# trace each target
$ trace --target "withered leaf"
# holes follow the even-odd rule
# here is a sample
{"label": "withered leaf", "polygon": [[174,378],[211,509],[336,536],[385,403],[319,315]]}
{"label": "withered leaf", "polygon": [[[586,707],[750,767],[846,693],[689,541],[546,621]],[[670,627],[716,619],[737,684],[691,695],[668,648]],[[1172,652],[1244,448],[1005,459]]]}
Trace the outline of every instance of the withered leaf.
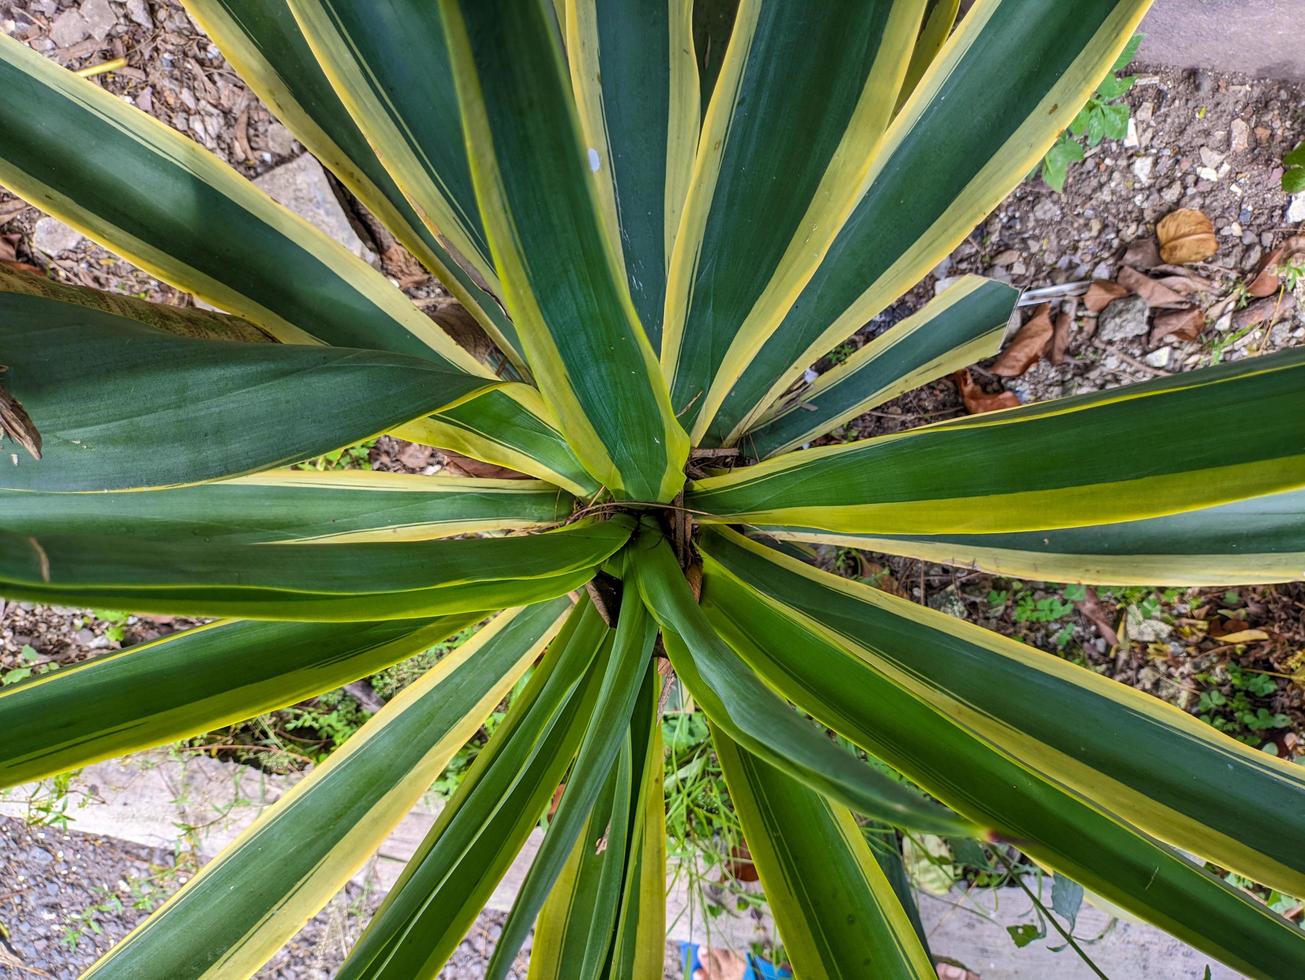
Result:
{"label": "withered leaf", "polygon": [[1122,259],[1123,264],[1146,270],[1151,269],[1161,264],[1161,259],[1157,243],[1149,237],[1145,237],[1133,241],[1128,247]]}
{"label": "withered leaf", "polygon": [[1198,210],[1184,208],[1171,213],[1157,224],[1156,231],[1161,256],[1165,262],[1180,265],[1208,260],[1219,250],[1213,224],[1207,216]]}
{"label": "withered leaf", "polygon": [[1233,328],[1240,331],[1268,321],[1276,321],[1290,316],[1296,305],[1295,296],[1291,293],[1285,293],[1280,296],[1272,296],[1255,301],[1233,315]]}
{"label": "withered leaf", "polygon": [[1094,313],[1099,313],[1114,300],[1128,296],[1131,290],[1110,280],[1094,280],[1084,297],[1084,307]]}
{"label": "withered leaf", "polygon": [[1305,236],[1298,235],[1291,238],[1270,252],[1263,261],[1257,275],[1248,287],[1249,294],[1257,299],[1271,296],[1280,288],[1282,267],[1305,259]]}
{"label": "withered leaf", "polygon": [[35,460],[42,459],[42,439],[31,418],[18,400],[0,384],[0,436],[8,436],[20,444]]}
{"label": "withered leaf", "polygon": [[446,475],[471,477],[487,479],[531,479],[528,475],[498,465],[485,462],[447,450],[439,450],[445,458],[443,471]]}
{"label": "withered leaf", "polygon": [[1053,365],[1064,364],[1078,304],[1077,299],[1071,298],[1056,318],[1050,348],[1049,359]]}
{"label": "withered leaf", "polygon": [[1126,266],[1120,269],[1117,278],[1119,284],[1144,298],[1149,307],[1176,307],[1184,305],[1185,300],[1183,295],[1154,279],[1135,269]]}
{"label": "withered leaf", "polygon": [[1009,408],[1019,407],[1020,401],[1013,392],[1004,391],[993,394],[986,393],[973,379],[968,369],[953,373],[951,378],[957,386],[966,410],[971,414],[979,414]]}
{"label": "withered leaf", "polygon": [[1003,377],[1019,377],[1040,359],[1049,346],[1054,330],[1050,315],[1050,304],[1043,304],[1036,308],[1031,319],[1022,326],[1010,343],[993,364],[991,372]]}
{"label": "withered leaf", "polygon": [[1149,338],[1149,345],[1153,347],[1163,340],[1170,337],[1185,341],[1193,341],[1201,334],[1205,327],[1205,315],[1198,308],[1191,307],[1155,316],[1153,328]]}

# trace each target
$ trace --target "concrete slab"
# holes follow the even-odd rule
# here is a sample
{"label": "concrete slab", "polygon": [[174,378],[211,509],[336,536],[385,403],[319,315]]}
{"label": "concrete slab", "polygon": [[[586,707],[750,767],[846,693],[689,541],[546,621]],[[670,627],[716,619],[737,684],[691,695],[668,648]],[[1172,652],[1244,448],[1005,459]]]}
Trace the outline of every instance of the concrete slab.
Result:
{"label": "concrete slab", "polygon": [[1305,0],[1157,0],[1140,28],[1147,36],[1138,54],[1141,62],[1179,67],[1198,67],[1267,77],[1305,81]]}

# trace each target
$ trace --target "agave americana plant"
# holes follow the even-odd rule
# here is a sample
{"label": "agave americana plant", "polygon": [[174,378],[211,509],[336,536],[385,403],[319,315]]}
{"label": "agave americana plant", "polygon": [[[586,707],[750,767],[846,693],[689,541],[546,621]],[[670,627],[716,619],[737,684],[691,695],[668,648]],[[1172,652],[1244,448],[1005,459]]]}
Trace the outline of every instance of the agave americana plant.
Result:
{"label": "agave americana plant", "polygon": [[[6,461],[0,491],[0,589],[11,598],[221,618],[211,624],[31,680],[0,693],[0,780],[11,785],[225,725],[342,685],[485,621],[91,970],[93,977],[249,976],[352,876],[495,706],[520,683],[508,714],[349,956],[340,976],[402,978],[437,974],[556,792],[565,787],[488,971],[501,978],[534,926],[532,977],[661,976],[665,866],[659,710],[671,677],[703,711],[787,953],[800,977],[933,976],[928,951],[863,832],[863,822],[1016,844],[1034,860],[1247,974],[1283,977],[1305,973],[1305,933],[1205,865],[1305,896],[1305,773],[1148,696],[999,635],[812,567],[797,542],[832,543],[1041,580],[1184,585],[1289,581],[1305,575],[1305,359],[1297,351],[846,444],[801,447],[888,398],[995,353],[1017,296],[1009,286],[968,277],[805,388],[803,370],[925,276],[1031,170],[1119,57],[1148,0],[981,0],[954,26],[958,0],[748,0],[696,10],[688,0],[185,0],[244,80],[461,303],[427,317],[381,274],[290,214],[188,139],[8,38],[0,46],[0,182],[151,272],[232,314],[160,306],[8,273],[0,299],[4,382],[43,439],[44,458]],[[387,431],[529,475],[525,480],[292,471],[284,466]]]}

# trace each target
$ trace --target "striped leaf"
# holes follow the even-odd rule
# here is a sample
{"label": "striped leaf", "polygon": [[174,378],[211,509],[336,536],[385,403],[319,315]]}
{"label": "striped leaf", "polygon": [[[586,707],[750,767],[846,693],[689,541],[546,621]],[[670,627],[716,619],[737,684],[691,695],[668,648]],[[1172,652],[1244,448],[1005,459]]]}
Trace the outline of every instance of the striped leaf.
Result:
{"label": "striped leaf", "polygon": [[468,456],[542,479],[580,497],[593,498],[600,492],[601,486],[577,460],[552,413],[537,390],[520,384],[508,384],[503,389],[490,391],[431,417],[396,428],[394,434],[412,441],[458,452]]}
{"label": "striped leaf", "polygon": [[594,174],[612,248],[622,259],[634,308],[655,352],[659,349],[665,302],[666,270],[688,185],[700,124],[697,66],[692,51],[693,0],[621,0],[599,3],[588,0],[568,0],[566,26],[567,55],[585,143],[609,164]]}
{"label": "striped leaf", "polygon": [[1035,166],[1111,68],[1149,6],[1151,0],[982,0],[964,17],[893,122],[865,183],[867,188],[800,296],[787,297],[782,320],[726,394],[705,438],[709,444],[732,444],[801,374],[803,369],[861,327],[934,268]]}
{"label": "striped leaf", "polygon": [[577,605],[524,690],[514,699],[507,716],[476,759],[342,967],[337,980],[434,977],[455,950],[538,821],[575,754],[597,696],[602,671],[590,667],[609,632],[587,600]]}
{"label": "striped leaf", "polygon": [[333,345],[384,350],[421,357],[467,372],[490,376],[490,371],[461,349],[378,271],[268,197],[214,155],[152,117],[50,61],[8,36],[0,36],[0,86],[8,95],[0,104],[0,127],[7,135],[0,149],[0,183],[160,279],[259,325],[284,342],[308,343],[315,339]]}
{"label": "striped leaf", "polygon": [[[297,24],[286,0],[186,0],[185,6],[245,82],[268,105],[315,157],[322,161],[381,222],[473,315],[519,371],[526,368],[517,347],[515,329],[495,296],[482,287],[490,266],[485,260],[465,270],[440,235],[428,228],[386,169],[338,96]],[[462,143],[443,134],[431,149],[460,159]],[[431,62],[408,57],[376,63],[410,70]],[[432,76],[447,87],[448,76],[437,71]],[[371,23],[376,26],[378,5],[371,5]],[[456,112],[443,121],[457,127]],[[374,29],[366,37],[374,44],[378,39]],[[439,102],[427,99],[424,105],[433,109]],[[465,174],[465,159],[456,160]]]}
{"label": "striped leaf", "polygon": [[[617,758],[603,776],[601,791],[541,912],[532,945],[528,980],[599,980],[605,973],[619,910],[635,793],[632,784],[633,762],[628,730],[623,730]],[[498,946],[487,976],[488,980],[500,980],[507,975],[508,963],[500,954]]]}
{"label": "striped leaf", "polygon": [[286,0],[317,60],[343,104],[392,179],[431,232],[462,268],[493,294],[502,297],[483,222],[476,200],[446,35],[436,3],[407,0],[379,0],[363,5],[341,0]]}
{"label": "striped leaf", "polygon": [[628,567],[640,594],[663,630],[663,641],[678,678],[712,722],[734,741],[819,792],[859,812],[894,824],[933,833],[966,835],[978,831],[975,825],[926,799],[907,784],[900,783],[835,745],[766,687],[722,641],[699,608],[666,542],[652,535],[645,524]]}
{"label": "striped leaf", "polygon": [[[696,484],[686,503],[713,522],[797,525],[830,531],[885,535],[1013,532],[1109,524],[1177,513],[1305,487],[1305,350],[1291,350],[1128,387],[932,425],[902,433],[853,443],[799,451]],[[1146,447],[1144,451],[1119,452],[1123,446]]]}
{"label": "striped leaf", "polygon": [[605,523],[582,522],[545,534],[509,537],[382,543],[235,544],[215,542],[200,550],[185,540],[57,534],[34,537],[0,531],[0,592],[8,597],[79,606],[274,620],[361,621],[416,618],[501,608],[555,597],[585,584],[597,566],[623,545],[629,534],[629,519],[617,518]]}
{"label": "striped leaf", "polygon": [[171,899],[88,971],[87,977],[171,980],[176,977],[226,977],[251,975],[321,907],[367,859],[543,649],[557,629],[570,602],[562,599],[500,615],[386,706],[323,764],[286,794]]}
{"label": "striped leaf", "polygon": [[628,741],[631,715],[644,680],[657,634],[656,625],[632,589],[621,604],[616,633],[600,659],[603,675],[602,686],[570,776],[539,851],[522,884],[491,959],[487,976],[505,978],[512,962],[574,849],[586,824],[622,748]]}
{"label": "striped leaf", "polygon": [[1292,975],[1305,954],[1305,934],[1252,897],[1137,830],[1109,807],[1093,804],[1019,756],[1010,755],[921,697],[897,675],[885,675],[868,652],[842,641],[815,620],[780,608],[737,579],[713,557],[705,566],[704,606],[713,624],[759,675],[797,700],[800,706],[976,821],[995,826],[1041,864],[1079,882],[1098,895],[1249,975]]}
{"label": "striped leaf", "polygon": [[0,490],[0,529],[38,536],[61,533],[136,536],[189,541],[196,544],[310,541],[327,542],[426,540],[473,533],[559,524],[571,515],[573,500],[557,488],[538,481],[433,477],[366,471],[329,472],[274,470],[221,482],[146,493],[38,493]]}
{"label": "striped leaf", "polygon": [[905,79],[898,97],[897,109],[901,109],[941,50],[956,22],[960,6],[960,0],[928,0],[919,34],[916,40]]}
{"label": "striped leaf", "polygon": [[765,532],[779,539],[817,542],[926,559],[932,562],[978,568],[998,574],[1037,581],[1185,586],[1233,585],[1297,581],[1305,576],[1305,491],[1297,490],[1156,518],[1109,524],[1015,533],[877,536],[841,533],[791,527],[766,527]]}
{"label": "striped leaf", "polygon": [[1168,703],[991,631],[793,561],[729,531],[709,539],[710,554],[725,570],[765,596],[770,603],[819,623],[830,637],[915,696],[1027,766],[1053,778],[1152,835],[1290,894],[1305,893],[1305,774],[1301,768],[1243,744]]}
{"label": "striped leaf", "polygon": [[20,685],[0,688],[0,727],[8,733],[0,749],[0,786],[15,785],[156,745],[171,743],[295,703],[363,677],[420,652],[476,621],[476,613],[435,619],[342,624],[221,621],[48,673]]}
{"label": "striped leaf", "polygon": [[632,716],[631,731],[637,797],[631,815],[630,840],[619,914],[608,972],[611,977],[653,977],[664,967],[666,928],[666,853],[664,782],[664,753],[661,727],[660,694],[664,683],[654,663],[650,663]]}
{"label": "striped leaf", "polygon": [[854,206],[891,115],[921,21],[925,0],[888,0],[874,4],[848,0],[818,4],[742,0],[705,119],[679,233],[671,257],[661,358],[676,412],[697,441],[732,384],[807,283]]}
{"label": "striped leaf", "polygon": [[598,151],[587,155],[561,53],[549,25],[550,12],[545,0],[508,4],[505,0],[441,1],[477,197],[509,310],[542,393],[584,466],[617,497],[668,501],[681,490],[688,440],[671,413],[669,398],[626,286],[625,272],[607,234],[592,171]]}
{"label": "striped leaf", "polygon": [[744,453],[759,460],[793,449],[904,393],[998,353],[1019,294],[1012,286],[975,276],[965,276],[920,311],[885,331],[842,363],[821,375],[810,385],[764,414],[739,442]]}
{"label": "striped leaf", "polygon": [[877,862],[854,815],[737,746],[719,731],[713,731],[713,743],[738,817],[788,958],[798,976],[816,978],[937,978],[933,964],[916,935],[911,920]]}
{"label": "striped leaf", "polygon": [[[579,465],[535,388],[512,382],[487,391],[432,418],[417,419],[392,430],[400,437],[453,450],[475,458],[530,474],[586,497],[596,495],[600,485]],[[153,304],[127,296],[53,282],[42,277],[16,272],[0,266],[0,292],[42,297],[137,321],[161,330],[187,337],[264,342],[275,338],[246,320],[199,309]]]}
{"label": "striped leaf", "polygon": [[420,357],[382,352],[304,345],[242,343],[177,336],[109,313],[32,295],[0,292],[0,321],[8,387],[26,408],[44,439],[45,453],[40,462],[4,467],[0,488],[17,490],[90,491],[176,486],[233,476],[295,461],[356,442],[470,396],[498,382]]}

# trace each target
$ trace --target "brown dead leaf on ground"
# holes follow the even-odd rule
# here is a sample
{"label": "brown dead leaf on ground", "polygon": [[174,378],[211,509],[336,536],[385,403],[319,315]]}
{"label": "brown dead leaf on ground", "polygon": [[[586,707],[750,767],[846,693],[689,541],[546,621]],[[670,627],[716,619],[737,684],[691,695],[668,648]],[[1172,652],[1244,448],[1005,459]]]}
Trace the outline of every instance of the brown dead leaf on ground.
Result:
{"label": "brown dead leaf on ground", "polygon": [[880,590],[902,598],[909,598],[900,584],[885,566],[867,560],[864,555],[857,553],[857,558],[859,569],[859,577],[873,587]]}
{"label": "brown dead leaf on ground", "polygon": [[6,222],[21,213],[28,206],[24,200],[15,198],[7,201],[0,201],[0,223]]}
{"label": "brown dead leaf on ground", "polygon": [[956,385],[966,409],[971,414],[979,414],[1009,408],[1019,407],[1020,401],[1013,392],[1006,391],[990,394],[984,391],[973,379],[968,369],[953,373],[951,379]]}
{"label": "brown dead leaf on ground", "polygon": [[1020,377],[1043,356],[1050,344],[1054,330],[1050,315],[1050,304],[1042,304],[1036,308],[1030,320],[1023,325],[1010,343],[990,368],[990,372],[1003,377]]}
{"label": "brown dead leaf on ground", "polygon": [[1203,332],[1206,322],[1204,312],[1194,307],[1187,308],[1157,315],[1153,322],[1153,328],[1149,338],[1149,346],[1154,347],[1166,338],[1173,338],[1185,341],[1193,341]]}
{"label": "brown dead leaf on ground", "polygon": [[23,271],[31,272],[43,276],[42,270],[35,266],[24,262],[18,261],[16,255],[16,247],[21,240],[21,235],[17,234],[0,235],[0,262],[6,266]]}
{"label": "brown dead leaf on ground", "polygon": [[749,848],[745,841],[740,840],[739,844],[731,849],[724,869],[729,878],[742,882],[755,882],[759,880],[759,876]]}
{"label": "brown dead leaf on ground", "polygon": [[1084,307],[1094,313],[1099,313],[1114,300],[1122,298],[1130,294],[1130,290],[1110,280],[1094,280],[1084,297]]}
{"label": "brown dead leaf on ground", "polygon": [[1101,635],[1111,647],[1119,647],[1119,636],[1112,622],[1102,606],[1093,588],[1086,588],[1085,599],[1076,601],[1075,605],[1079,612],[1093,624]]}
{"label": "brown dead leaf on ground", "polygon": [[1256,326],[1267,321],[1276,321],[1290,315],[1295,308],[1296,303],[1294,295],[1289,292],[1279,296],[1271,296],[1254,302],[1233,314],[1233,326],[1237,331]]}
{"label": "brown dead leaf on ground", "polygon": [[1151,269],[1161,264],[1161,258],[1157,242],[1148,236],[1136,240],[1129,245],[1122,259],[1123,264],[1145,270]]}
{"label": "brown dead leaf on ground", "polygon": [[1173,212],[1159,222],[1156,228],[1160,254],[1164,262],[1180,265],[1208,260],[1219,250],[1212,221],[1199,210],[1183,208]]}
{"label": "brown dead leaf on ground", "polygon": [[1067,303],[1055,320],[1050,346],[1049,359],[1053,365],[1060,365],[1064,363],[1077,310],[1078,302],[1077,298],[1071,298]]}
{"label": "brown dead leaf on ground", "polygon": [[1281,272],[1284,265],[1305,261],[1305,236],[1297,235],[1289,239],[1266,256],[1255,278],[1248,287],[1249,294],[1256,298],[1266,298],[1278,291],[1281,285]]}
{"label": "brown dead leaf on ground", "polygon": [[464,476],[488,479],[532,479],[528,475],[494,464],[484,462],[447,450],[439,450],[445,458],[443,473],[452,476]]}
{"label": "brown dead leaf on ground", "polygon": [[1118,284],[1144,298],[1150,308],[1159,307],[1170,308],[1184,305],[1186,301],[1184,295],[1170,288],[1160,281],[1152,278],[1133,268],[1126,266],[1121,268],[1117,276]]}

